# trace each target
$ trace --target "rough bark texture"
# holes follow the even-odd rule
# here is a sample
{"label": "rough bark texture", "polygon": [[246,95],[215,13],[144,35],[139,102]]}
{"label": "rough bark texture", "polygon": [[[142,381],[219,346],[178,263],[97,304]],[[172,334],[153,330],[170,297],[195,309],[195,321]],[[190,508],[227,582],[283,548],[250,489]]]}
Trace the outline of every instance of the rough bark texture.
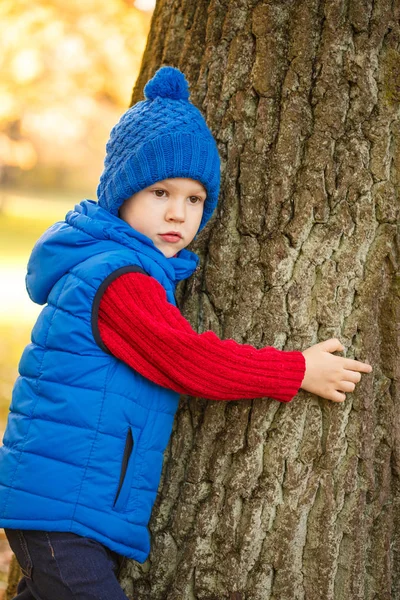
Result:
{"label": "rough bark texture", "polygon": [[223,165],[223,179],[218,214],[192,247],[201,256],[203,268],[179,289],[183,313],[199,331],[211,329],[221,336],[260,346],[273,345],[283,349],[302,349],[334,335],[346,345],[346,355],[369,361],[375,368],[341,406],[301,393],[289,406],[267,399],[226,403],[183,397],[166,457],[162,484],[151,522],[152,554],[144,566],[128,561],[122,581],[127,594],[136,600],[400,600],[400,424],[399,355],[400,291],[398,231],[400,163],[400,4],[390,0],[158,0],[140,75],[133,93],[133,103],[142,98],[143,85],[161,64],[181,67],[191,84],[193,102],[203,111],[218,143]]}
{"label": "rough bark texture", "polygon": [[346,345],[346,355],[371,362],[375,375],[366,376],[342,406],[302,393],[288,406],[266,399],[228,403],[182,398],[151,524],[153,553],[143,566],[128,562],[123,581],[126,592],[136,600],[293,600],[345,600],[400,599],[400,445],[399,346],[400,292],[398,229],[400,162],[400,3],[387,0],[198,0],[158,0],[133,102],[141,99],[144,82],[164,63],[180,67],[190,80],[193,102],[202,110],[216,138],[223,162],[223,181],[218,214],[193,247],[201,256],[203,269],[180,288],[183,313],[199,331],[211,329],[223,337],[260,346],[273,345],[283,349],[301,349],[335,335]]}

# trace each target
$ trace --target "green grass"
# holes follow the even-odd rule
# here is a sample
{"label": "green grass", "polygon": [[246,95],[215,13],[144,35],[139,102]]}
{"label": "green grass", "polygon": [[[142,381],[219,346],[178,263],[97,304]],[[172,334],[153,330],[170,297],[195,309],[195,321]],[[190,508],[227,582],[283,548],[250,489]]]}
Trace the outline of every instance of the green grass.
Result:
{"label": "green grass", "polygon": [[28,260],[29,255],[36,241],[49,226],[56,221],[64,219],[66,212],[74,206],[74,202],[67,197],[55,202],[40,196],[33,196],[29,197],[21,194],[6,193],[0,208],[0,262],[4,265],[7,261],[12,262],[24,260]]}
{"label": "green grass", "polygon": [[31,219],[0,213],[0,251],[1,261],[4,265],[7,261],[28,259],[29,254],[37,240],[51,223],[46,219]]}

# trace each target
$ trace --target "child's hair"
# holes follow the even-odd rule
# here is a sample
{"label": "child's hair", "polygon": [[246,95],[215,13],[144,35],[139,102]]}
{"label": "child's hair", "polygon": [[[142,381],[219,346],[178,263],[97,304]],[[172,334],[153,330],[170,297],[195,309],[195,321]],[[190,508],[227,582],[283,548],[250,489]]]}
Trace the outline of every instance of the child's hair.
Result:
{"label": "child's hair", "polygon": [[215,141],[201,113],[189,100],[188,84],[182,72],[172,67],[166,66],[160,68],[144,88],[145,100],[137,103],[123,114],[120,120],[113,128],[106,149],[104,168],[97,191],[99,205],[115,215],[124,201],[135,193],[158,181],[174,177],[185,177],[200,181],[208,192],[199,231],[203,228],[211,216],[217,204],[220,181],[220,161]]}

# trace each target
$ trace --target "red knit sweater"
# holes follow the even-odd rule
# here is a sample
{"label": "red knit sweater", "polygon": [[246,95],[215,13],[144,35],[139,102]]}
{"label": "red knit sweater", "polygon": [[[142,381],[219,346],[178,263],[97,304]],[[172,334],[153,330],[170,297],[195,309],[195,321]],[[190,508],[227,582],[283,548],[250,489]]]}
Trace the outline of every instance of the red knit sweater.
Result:
{"label": "red knit sweater", "polygon": [[298,391],[305,373],[305,359],[301,352],[282,351],[269,347],[259,349],[247,344],[240,344],[233,340],[221,340],[212,330],[198,334],[175,306],[168,302],[165,290],[155,278],[139,273],[129,273],[120,276],[107,288],[100,303],[98,324],[102,340],[111,353],[132,367],[145,377],[158,384],[184,394],[218,400],[248,399],[268,396],[281,401],[290,401]]}

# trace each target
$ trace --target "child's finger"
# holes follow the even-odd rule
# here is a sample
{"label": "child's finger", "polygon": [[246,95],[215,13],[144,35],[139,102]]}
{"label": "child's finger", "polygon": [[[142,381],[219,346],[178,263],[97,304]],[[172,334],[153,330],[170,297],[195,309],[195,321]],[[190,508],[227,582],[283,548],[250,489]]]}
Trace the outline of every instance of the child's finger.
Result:
{"label": "child's finger", "polygon": [[344,369],[360,372],[367,373],[371,373],[372,369],[371,365],[356,360],[348,359],[344,359]]}
{"label": "child's finger", "polygon": [[361,380],[361,373],[359,372],[348,370],[344,370],[343,373],[343,379],[350,382],[357,383]]}
{"label": "child's finger", "polygon": [[318,345],[322,351],[329,352],[329,353],[340,352],[344,350],[343,346],[339,340],[335,338],[332,338],[325,341],[318,344]]}
{"label": "child's finger", "polygon": [[339,390],[347,393],[352,392],[354,391],[355,387],[356,384],[350,381],[341,381],[338,386]]}
{"label": "child's finger", "polygon": [[335,390],[330,398],[330,400],[331,400],[335,402],[343,402],[346,398],[346,394]]}

